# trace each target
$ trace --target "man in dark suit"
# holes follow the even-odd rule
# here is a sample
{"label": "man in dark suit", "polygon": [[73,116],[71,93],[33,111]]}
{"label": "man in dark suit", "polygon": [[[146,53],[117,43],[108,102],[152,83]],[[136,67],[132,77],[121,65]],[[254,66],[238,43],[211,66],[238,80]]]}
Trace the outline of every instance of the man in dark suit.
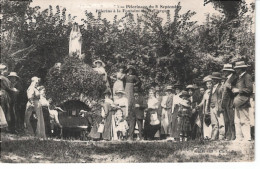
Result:
{"label": "man in dark suit", "polygon": [[213,72],[212,75],[213,82],[214,86],[213,87],[212,92],[209,97],[210,97],[209,102],[210,100],[210,107],[212,131],[212,140],[218,140],[216,139],[224,140],[225,130],[224,120],[223,111],[221,107],[222,93],[221,84],[220,84],[222,77],[221,79],[221,74],[218,72]]}
{"label": "man in dark suit", "polygon": [[238,77],[237,81],[233,87],[232,85],[232,91],[235,95],[234,101],[235,113],[235,122],[236,136],[236,140],[250,141],[251,140],[250,129],[249,106],[250,108],[250,96],[252,92],[253,88],[252,82],[252,78],[246,71],[247,66],[244,61],[240,61],[235,63],[235,67],[234,68],[236,72]]}
{"label": "man in dark suit", "polygon": [[143,127],[144,111],[145,107],[146,109],[146,104],[144,98],[140,96],[139,91],[139,90],[135,88],[134,93],[134,109],[132,113],[133,114],[129,114],[129,140],[133,140],[134,130],[137,122],[139,133],[139,137],[142,141],[143,137],[142,135],[143,131]]}
{"label": "man in dark suit", "polygon": [[234,116],[234,112],[233,105],[234,95],[231,90],[231,86],[235,84],[233,83],[236,83],[237,75],[236,77],[235,71],[232,67],[232,64],[225,64],[223,69],[222,70],[225,77],[224,83],[222,87],[223,93],[222,97],[221,106],[223,110],[224,114],[225,128],[225,136],[226,140],[234,140],[235,138],[235,131]]}

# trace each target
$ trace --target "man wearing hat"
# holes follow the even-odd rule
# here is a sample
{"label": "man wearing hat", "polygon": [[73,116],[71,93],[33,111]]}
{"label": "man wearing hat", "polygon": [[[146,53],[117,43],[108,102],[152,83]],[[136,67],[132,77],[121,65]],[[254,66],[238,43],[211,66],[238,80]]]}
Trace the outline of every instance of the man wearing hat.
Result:
{"label": "man wearing hat", "polygon": [[233,69],[231,64],[225,64],[222,70],[224,75],[226,78],[222,87],[223,89],[223,93],[222,97],[221,106],[224,112],[225,130],[225,138],[228,140],[234,140],[235,138],[235,132],[234,115],[233,104],[234,96],[231,89],[231,86],[233,86],[235,81],[237,78],[235,74],[235,70]]}
{"label": "man wearing hat", "polygon": [[162,111],[161,114],[161,134],[163,138],[166,137],[168,138],[166,139],[171,139],[172,135],[171,136],[172,130],[172,113],[173,95],[173,87],[171,86],[167,86],[166,89],[166,95],[162,97],[161,106]]}
{"label": "man wearing hat", "polygon": [[234,86],[232,86],[232,92],[233,92],[235,96],[234,100],[235,114],[235,122],[236,136],[236,140],[243,140],[247,141],[251,140],[250,129],[250,124],[249,111],[250,103],[249,103],[251,92],[252,94],[253,87],[252,82],[252,78],[246,71],[247,66],[244,61],[240,61],[235,63],[235,67],[234,68],[238,77],[238,78]]}
{"label": "man wearing hat", "polygon": [[16,92],[13,92],[11,101],[10,105],[11,109],[13,115],[12,116],[13,125],[17,127],[17,129],[22,127],[23,123],[22,116],[23,113],[21,113],[21,105],[20,100],[21,102],[21,97],[23,97],[20,92],[22,87],[18,82],[19,82],[20,78],[17,74],[16,72],[10,72],[8,76],[9,81],[10,79],[12,89]]}
{"label": "man wearing hat", "polygon": [[221,105],[222,96],[221,79],[221,73],[217,72],[213,72],[212,74],[213,86],[214,84],[212,91],[211,98],[209,99],[210,105],[211,122],[212,128],[212,140],[216,140],[218,139],[223,140],[225,136],[225,132],[224,119],[223,111]]}
{"label": "man wearing hat", "polygon": [[201,126],[201,124],[197,124],[197,123],[201,123],[200,121],[200,117],[199,112],[195,109],[198,104],[199,104],[201,100],[199,100],[199,94],[197,94],[195,90],[196,88],[197,87],[193,85],[189,85],[185,88],[188,90],[189,98],[191,105],[191,109],[192,113],[190,121],[191,125],[191,130],[192,128],[191,135],[191,139],[193,140],[197,138],[200,138],[201,134],[201,131],[199,126]]}
{"label": "man wearing hat", "polygon": [[8,123],[8,127],[11,132],[16,133],[15,128],[15,124],[16,118],[15,114],[13,110],[13,96],[17,91],[12,86],[12,84],[10,80],[5,76],[7,72],[7,68],[5,65],[1,64],[0,67],[1,72],[0,79],[1,84],[0,89],[1,87],[1,94],[0,92],[1,98],[1,106],[4,112],[7,123]]}
{"label": "man wearing hat", "polygon": [[129,114],[129,123],[130,121],[129,128],[129,139],[132,140],[133,140],[134,128],[135,130],[136,122],[137,124],[139,133],[138,135],[140,140],[144,139],[143,138],[143,125],[144,115],[144,111],[147,106],[145,99],[141,96],[140,97],[140,92],[138,88],[135,88],[134,93],[134,110],[132,115]]}
{"label": "man wearing hat", "polygon": [[210,120],[211,117],[210,112],[210,100],[212,96],[212,90],[213,86],[212,77],[211,75],[204,77],[203,82],[206,83],[207,89],[204,93],[203,98],[200,104],[198,105],[196,109],[198,109],[202,107],[203,116],[202,121],[203,135],[204,139],[211,139],[212,128]]}

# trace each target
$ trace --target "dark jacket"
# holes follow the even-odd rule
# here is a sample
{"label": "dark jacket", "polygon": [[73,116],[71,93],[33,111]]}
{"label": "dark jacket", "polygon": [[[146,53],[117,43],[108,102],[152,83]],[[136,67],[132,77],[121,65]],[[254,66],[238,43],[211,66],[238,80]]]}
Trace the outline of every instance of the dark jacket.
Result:
{"label": "dark jacket", "polygon": [[224,109],[225,108],[232,108],[233,106],[234,95],[232,91],[231,86],[234,86],[236,82],[237,78],[238,77],[234,74],[232,74],[232,75],[229,79],[228,78],[225,82],[222,87],[223,92],[222,95],[221,107]]}
{"label": "dark jacket", "polygon": [[134,112],[136,119],[144,119],[144,110],[147,106],[147,104],[144,98],[140,96],[139,96],[137,100],[134,100],[134,105],[137,104],[141,105],[139,106],[141,107],[136,107],[134,108]]}
{"label": "dark jacket", "polygon": [[221,84],[218,84],[218,85],[214,91],[212,91],[211,103],[211,107],[215,107],[218,113],[222,111],[221,103],[222,99],[222,91]]}
{"label": "dark jacket", "polygon": [[237,94],[236,95],[234,99],[234,104],[235,108],[246,108],[250,107],[249,100],[251,94],[253,89],[252,78],[247,72],[240,77],[238,77],[237,81],[234,87],[239,89],[239,93]]}

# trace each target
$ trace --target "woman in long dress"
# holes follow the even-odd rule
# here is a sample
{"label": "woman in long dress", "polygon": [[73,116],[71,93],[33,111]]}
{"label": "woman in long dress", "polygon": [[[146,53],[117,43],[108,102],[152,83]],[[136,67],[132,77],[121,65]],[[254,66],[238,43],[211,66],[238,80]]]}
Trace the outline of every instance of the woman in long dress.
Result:
{"label": "woman in long dress", "polygon": [[178,114],[180,106],[180,104],[182,100],[180,97],[181,93],[181,87],[183,87],[179,84],[175,84],[174,86],[175,90],[175,95],[173,96],[172,113],[172,117],[171,124],[170,124],[172,129],[170,134],[170,138],[175,141],[178,141],[180,137],[180,131],[178,129]]}
{"label": "woman in long dress", "polygon": [[128,100],[129,111],[132,112],[134,109],[134,87],[137,86],[137,88],[140,84],[140,81],[136,74],[135,67],[131,66],[129,66],[127,70],[127,73],[125,77],[126,82],[125,89],[126,96]]}
{"label": "woman in long dress", "polygon": [[113,121],[112,119],[115,112],[114,104],[113,100],[110,99],[111,95],[111,94],[107,89],[104,94],[105,94],[105,98],[104,103],[102,106],[102,108],[104,112],[104,114],[102,114],[104,119],[104,130],[102,134],[103,139],[108,141],[113,139],[114,135],[113,134],[114,129],[115,131],[115,127],[116,126],[112,125]]}
{"label": "woman in long dress", "polygon": [[45,87],[43,86],[39,86],[38,89],[40,93],[40,100],[39,100],[42,107],[43,114],[45,126],[45,131],[47,136],[50,136],[51,132],[50,134],[51,131],[50,118],[50,107],[49,109],[50,104],[48,100],[47,101],[46,96]]}
{"label": "woman in long dress", "polygon": [[95,71],[99,74],[103,76],[103,80],[105,83],[107,90],[109,90],[111,92],[110,86],[108,80],[107,74],[104,67],[105,67],[105,63],[104,62],[100,60],[97,60],[92,63],[97,67],[93,68],[94,72]]}
{"label": "woman in long dress", "polygon": [[8,127],[8,125],[6,120],[5,115],[3,111],[1,104],[0,107],[0,129],[7,127]]}
{"label": "woman in long dress", "polygon": [[35,133],[36,137],[42,138],[46,138],[45,129],[44,119],[43,116],[42,107],[39,100],[40,100],[40,93],[38,89],[37,88],[38,85],[40,80],[38,77],[34,77],[30,80],[32,81],[27,91],[28,102],[26,107],[25,118],[25,123],[24,125],[26,130],[28,134],[33,135],[34,135],[33,129],[30,120],[31,116],[33,113],[36,120],[37,120],[36,131]]}
{"label": "woman in long dress", "polygon": [[162,111],[161,116],[161,132],[162,136],[166,137],[167,138],[169,137],[171,132],[172,132],[172,126],[170,125],[168,125],[172,123],[172,113],[173,95],[173,90],[172,86],[167,86],[166,91],[166,95],[162,97],[161,106]]}
{"label": "woman in long dress", "polygon": [[113,86],[113,94],[114,98],[116,96],[115,94],[116,90],[124,90],[124,85],[123,80],[125,77],[124,69],[122,65],[121,67],[120,65],[119,70],[116,74],[116,80]]}

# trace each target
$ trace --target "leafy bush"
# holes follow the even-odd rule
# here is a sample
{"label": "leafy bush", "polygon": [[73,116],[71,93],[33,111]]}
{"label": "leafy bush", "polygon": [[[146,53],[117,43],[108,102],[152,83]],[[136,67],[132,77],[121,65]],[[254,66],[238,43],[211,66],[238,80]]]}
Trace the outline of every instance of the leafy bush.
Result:
{"label": "leafy bush", "polygon": [[101,99],[103,93],[106,88],[101,75],[94,71],[90,66],[79,59],[75,57],[65,57],[59,71],[59,69],[55,67],[51,68],[47,76],[46,85],[46,90],[47,98],[53,98],[53,104],[58,105],[70,100],[79,100],[87,104],[88,101]]}

